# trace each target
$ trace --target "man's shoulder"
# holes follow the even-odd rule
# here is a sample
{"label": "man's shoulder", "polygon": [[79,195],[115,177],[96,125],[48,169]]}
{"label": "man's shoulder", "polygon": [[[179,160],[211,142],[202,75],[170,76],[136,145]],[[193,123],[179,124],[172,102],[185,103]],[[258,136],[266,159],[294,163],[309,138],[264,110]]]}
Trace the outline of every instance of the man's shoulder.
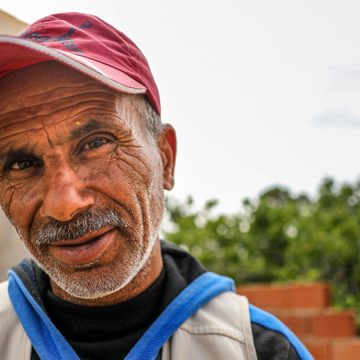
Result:
{"label": "man's shoulder", "polygon": [[253,360],[257,359],[255,348],[254,346],[246,298],[235,294],[232,292],[224,292],[219,295],[211,299],[207,304],[203,306],[194,314],[184,322],[171,338],[171,342],[164,344],[162,360],[167,360],[171,358],[216,358],[249,360]]}
{"label": "man's shoulder", "polygon": [[[232,292],[224,292],[214,298],[200,309],[180,327],[189,331],[198,332],[200,328],[204,329],[206,328],[208,332],[212,330],[217,333],[231,334],[232,337],[240,341],[244,341],[244,337],[243,330],[246,325],[250,326],[250,322],[247,299],[243,296],[240,296]],[[239,326],[239,320],[243,322],[243,326]]]}
{"label": "man's shoulder", "polygon": [[228,330],[238,331],[239,327],[239,319],[244,319],[245,316],[249,318],[248,305],[246,297],[238,295],[230,291],[226,291],[215,297],[199,310],[185,322],[187,328],[194,328],[206,326],[214,328],[225,328]]}
{"label": "man's shoulder", "polygon": [[278,319],[269,313],[249,304],[246,297],[230,292],[225,292],[213,299],[186,322],[182,325],[181,329],[194,334],[203,332],[220,334],[244,344],[253,342],[258,360],[280,358],[286,360],[311,359],[311,355],[306,350],[302,344],[292,332]]}

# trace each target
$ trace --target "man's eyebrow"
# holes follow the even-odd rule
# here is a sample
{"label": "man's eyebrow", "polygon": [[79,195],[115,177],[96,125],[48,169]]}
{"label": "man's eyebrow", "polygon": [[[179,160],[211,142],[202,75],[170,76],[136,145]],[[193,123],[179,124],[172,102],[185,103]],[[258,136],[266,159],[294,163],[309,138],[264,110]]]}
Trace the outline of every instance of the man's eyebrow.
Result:
{"label": "man's eyebrow", "polygon": [[25,148],[15,149],[10,149],[0,154],[0,163],[5,165],[3,166],[7,166],[21,160],[25,158],[36,158],[36,156],[33,151],[29,149],[24,147]]}
{"label": "man's eyebrow", "polygon": [[[105,124],[94,119],[90,119],[89,121],[81,125],[80,125],[75,129],[70,132],[69,136],[69,140],[73,140],[79,137],[87,134],[92,131],[101,129],[105,129],[109,128],[109,126]],[[75,122],[76,124],[80,124],[80,122]]]}

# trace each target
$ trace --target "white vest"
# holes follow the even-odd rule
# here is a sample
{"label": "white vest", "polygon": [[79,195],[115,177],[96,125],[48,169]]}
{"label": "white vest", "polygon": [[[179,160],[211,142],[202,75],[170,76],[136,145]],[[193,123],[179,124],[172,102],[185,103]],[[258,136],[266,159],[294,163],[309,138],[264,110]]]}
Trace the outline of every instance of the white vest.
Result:
{"label": "white vest", "polygon": [[[164,345],[162,352],[162,360],[187,360],[191,359],[202,360],[257,360],[253,339],[247,299],[232,292],[225,292],[213,299],[186,321],[182,325]],[[32,345],[16,315],[9,298],[7,290],[7,282],[0,283],[0,360],[30,360]]]}

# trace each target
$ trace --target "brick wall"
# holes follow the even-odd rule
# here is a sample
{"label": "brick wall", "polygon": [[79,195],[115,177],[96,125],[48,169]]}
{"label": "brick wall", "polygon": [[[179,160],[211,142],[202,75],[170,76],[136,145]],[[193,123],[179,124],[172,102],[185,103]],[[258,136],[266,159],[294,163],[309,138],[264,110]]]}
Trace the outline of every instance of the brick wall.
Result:
{"label": "brick wall", "polygon": [[338,310],[331,308],[331,303],[330,288],[326,284],[320,283],[296,285],[272,285],[250,286],[242,286],[238,288],[238,293],[247,296],[250,302],[255,305],[274,314],[288,326],[303,342],[312,354],[316,360],[356,360],[360,359],[360,338],[356,336],[355,319],[355,315],[353,311],[349,310]]}

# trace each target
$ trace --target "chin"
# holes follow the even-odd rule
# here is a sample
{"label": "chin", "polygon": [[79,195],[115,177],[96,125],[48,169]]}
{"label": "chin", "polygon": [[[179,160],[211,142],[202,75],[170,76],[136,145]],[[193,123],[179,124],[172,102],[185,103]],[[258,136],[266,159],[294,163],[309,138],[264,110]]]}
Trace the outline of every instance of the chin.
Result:
{"label": "chin", "polygon": [[74,266],[70,267],[62,264],[50,257],[40,258],[33,258],[39,267],[44,271],[57,286],[72,297],[87,300],[97,299],[105,297],[125,289],[139,274],[146,266],[152,253],[157,235],[152,235],[147,243],[146,248],[138,248],[137,251],[128,252],[126,258],[119,255],[115,258],[113,262],[103,264],[99,262],[78,266]]}

